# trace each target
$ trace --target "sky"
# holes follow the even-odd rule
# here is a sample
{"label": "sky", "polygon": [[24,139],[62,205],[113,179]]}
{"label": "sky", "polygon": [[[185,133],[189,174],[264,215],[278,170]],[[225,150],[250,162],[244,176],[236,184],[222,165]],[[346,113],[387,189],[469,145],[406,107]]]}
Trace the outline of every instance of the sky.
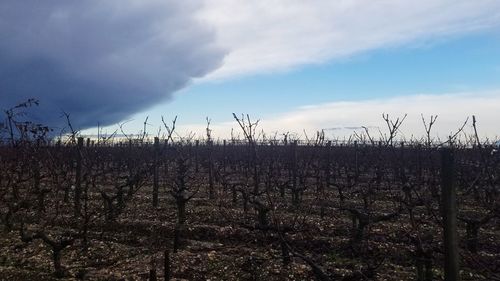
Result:
{"label": "sky", "polygon": [[[161,115],[168,121],[177,116],[177,130],[180,135],[204,136],[207,116],[211,119],[212,135],[226,139],[238,126],[231,114],[249,114],[268,135],[290,132],[302,138],[322,129],[330,138],[343,138],[363,126],[370,128],[375,136],[386,131],[382,112],[394,119],[407,115],[400,133],[405,138],[423,136],[422,116],[439,115],[433,131],[434,138],[445,138],[459,128],[469,116],[476,115],[479,132],[482,137],[497,138],[500,134],[500,11],[500,2],[493,0],[431,0],[415,1],[381,0],[322,1],[274,0],[190,0],[186,1],[146,0],[73,1],[49,0],[45,2],[5,0],[0,3],[0,37],[7,39],[0,42],[0,106],[3,110],[28,97],[39,98],[41,106],[29,115],[60,130],[65,127],[61,112],[70,113],[72,124],[86,134],[95,133],[98,122],[104,132],[112,133],[121,125],[128,132],[140,132],[148,115],[147,132],[156,136],[161,126]],[[464,129],[471,133],[471,121]]]}

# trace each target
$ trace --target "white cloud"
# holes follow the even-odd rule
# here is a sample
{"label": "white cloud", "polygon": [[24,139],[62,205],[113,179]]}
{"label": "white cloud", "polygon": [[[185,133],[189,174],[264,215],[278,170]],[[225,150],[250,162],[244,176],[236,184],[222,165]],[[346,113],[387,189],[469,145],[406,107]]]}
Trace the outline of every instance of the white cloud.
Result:
{"label": "white cloud", "polygon": [[500,0],[427,0],[411,1],[389,0],[362,0],[340,1],[314,0],[305,1],[299,0],[205,0],[205,6],[197,15],[215,28],[218,42],[231,52],[225,59],[223,67],[211,74],[208,79],[220,78],[289,69],[300,65],[319,63],[352,55],[361,52],[380,48],[398,46],[404,44],[419,45],[426,44],[429,39],[440,38],[498,26],[500,22]]}
{"label": "white cloud", "polygon": [[[372,135],[378,137],[378,128],[386,133],[386,126],[382,117],[382,113],[387,113],[394,120],[408,114],[400,130],[408,140],[411,136],[422,137],[425,133],[421,118],[422,113],[427,119],[432,115],[438,115],[438,119],[433,128],[432,133],[433,137],[439,137],[445,139],[462,125],[468,116],[476,115],[479,133],[481,137],[498,138],[500,134],[500,130],[498,126],[500,102],[500,90],[488,92],[474,93],[454,93],[439,95],[419,95],[390,98],[343,102],[335,102],[301,107],[280,116],[268,117],[252,116],[256,118],[262,118],[259,127],[268,133],[275,132],[283,133],[289,131],[301,135],[304,129],[310,134],[314,134],[317,130],[333,128],[345,128],[341,130],[326,130],[327,134],[331,137],[343,137],[352,134],[353,130],[347,128],[364,126],[369,127]],[[225,122],[211,125],[215,137],[228,138],[233,127],[239,133],[237,122]],[[178,125],[182,132],[194,131],[199,136],[203,136],[205,124],[200,124]],[[466,132],[471,133],[471,119],[466,128]]]}

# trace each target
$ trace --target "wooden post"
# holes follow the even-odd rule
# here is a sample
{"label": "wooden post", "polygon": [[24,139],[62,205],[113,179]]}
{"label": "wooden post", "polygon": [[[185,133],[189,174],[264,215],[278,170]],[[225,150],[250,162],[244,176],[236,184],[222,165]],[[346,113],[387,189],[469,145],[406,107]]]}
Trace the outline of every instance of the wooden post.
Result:
{"label": "wooden post", "polygon": [[422,145],[419,143],[417,146],[417,174],[418,182],[421,183],[422,183],[422,156],[421,158],[422,152]]}
{"label": "wooden post", "polygon": [[76,217],[79,215],[81,207],[81,189],[82,167],[82,157],[83,141],[84,141],[83,137],[79,137],[77,140],[76,161],[76,172],[75,179],[74,200],[74,216]]}
{"label": "wooden post", "polygon": [[150,262],[150,264],[149,279],[147,280],[152,281],[157,281],[156,265],[156,261],[154,256],[152,256]]}
{"label": "wooden post", "polygon": [[173,253],[177,253],[180,246],[180,227],[179,223],[177,223],[174,229],[173,249]]}
{"label": "wooden post", "polygon": [[359,177],[359,173],[358,158],[358,141],[354,141],[355,153],[355,178],[357,179]]}
{"label": "wooden post", "polygon": [[158,160],[160,152],[159,142],[159,138],[155,136],[154,141],[154,157],[153,178],[153,207],[158,207],[158,199],[159,185],[158,164]]}
{"label": "wooden post", "polygon": [[170,280],[171,271],[170,266],[170,259],[169,252],[170,251],[166,250],[164,252],[164,280],[166,281]]}
{"label": "wooden post", "polygon": [[[41,214],[44,210],[44,197],[45,193],[40,187],[41,176],[40,171],[40,164],[39,155],[37,155],[33,161],[34,161],[33,166],[34,186],[34,190],[37,195],[38,199],[38,214],[41,218]],[[39,142],[37,142],[37,154],[39,153]]]}
{"label": "wooden post", "polygon": [[226,172],[227,158],[227,144],[226,140],[223,140],[223,170],[224,174]]}
{"label": "wooden post", "polygon": [[[332,142],[328,141],[326,145],[326,149],[325,158],[326,156],[324,167],[324,177],[325,175],[324,183],[327,191],[330,188],[331,184],[331,177],[330,173],[331,165],[331,158]],[[321,202],[320,215],[321,219],[323,219],[325,215],[326,204],[327,200],[325,198],[325,188],[324,186],[321,190]]]}
{"label": "wooden post", "polygon": [[199,151],[199,140],[196,140],[195,143],[195,172],[198,173],[199,171],[199,159],[198,155]]}
{"label": "wooden post", "polygon": [[208,142],[207,140],[208,156],[208,162],[209,160],[208,167],[209,187],[209,198],[211,199],[215,199],[214,175],[213,160],[212,151],[213,147],[213,143],[210,139]]}
{"label": "wooden post", "polygon": [[457,222],[457,208],[456,201],[455,180],[454,157],[453,152],[451,148],[444,148],[441,152],[442,168],[441,166],[442,187],[442,201],[443,223],[444,247],[444,254],[445,258],[444,265],[445,281],[454,281],[459,280],[459,258],[458,245]]}
{"label": "wooden post", "polygon": [[298,160],[297,151],[298,141],[294,140],[291,147],[292,151],[291,156],[291,166],[292,172],[291,170],[292,176],[292,203],[294,207],[298,207],[300,203],[300,196],[298,182],[298,166],[297,164]]}

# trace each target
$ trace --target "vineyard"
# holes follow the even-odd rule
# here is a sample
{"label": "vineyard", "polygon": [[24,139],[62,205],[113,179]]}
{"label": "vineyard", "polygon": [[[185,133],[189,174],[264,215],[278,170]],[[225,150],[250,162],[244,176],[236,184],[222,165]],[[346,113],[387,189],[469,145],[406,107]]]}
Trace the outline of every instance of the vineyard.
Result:
{"label": "vineyard", "polygon": [[477,141],[466,143],[449,141],[438,144],[429,140],[400,142],[391,137],[379,140],[368,138],[336,143],[319,136],[315,140],[301,141],[287,137],[257,140],[253,123],[236,118],[245,137],[239,140],[214,141],[207,126],[207,137],[203,139],[173,139],[174,122],[166,136],[149,139],[143,135],[116,140],[104,139],[87,139],[73,135],[62,141],[48,140],[44,126],[31,124],[6,140],[0,147],[0,280],[55,280],[59,278],[91,280],[417,280],[465,280],[500,280],[500,156],[495,145]]}

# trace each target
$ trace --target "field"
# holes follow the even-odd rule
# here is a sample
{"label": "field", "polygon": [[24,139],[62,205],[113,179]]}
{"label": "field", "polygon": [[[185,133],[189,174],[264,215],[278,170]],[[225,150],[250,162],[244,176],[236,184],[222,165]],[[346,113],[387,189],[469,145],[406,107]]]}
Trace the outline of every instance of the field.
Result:
{"label": "field", "polygon": [[[186,140],[174,143],[167,138],[148,143],[139,139],[118,143],[98,143],[80,138],[64,143],[32,142],[0,147],[0,209],[1,215],[0,280],[52,280],[58,278],[92,280],[295,280],[443,280],[449,252],[444,239],[446,232],[456,235],[456,256],[462,280],[500,280],[500,202],[499,198],[500,156],[492,146],[433,146],[422,143],[359,142],[337,143],[322,140],[306,143],[285,140],[262,142],[222,142]],[[443,214],[450,211],[451,227],[447,229]],[[445,187],[451,187],[455,199],[444,195]]]}

